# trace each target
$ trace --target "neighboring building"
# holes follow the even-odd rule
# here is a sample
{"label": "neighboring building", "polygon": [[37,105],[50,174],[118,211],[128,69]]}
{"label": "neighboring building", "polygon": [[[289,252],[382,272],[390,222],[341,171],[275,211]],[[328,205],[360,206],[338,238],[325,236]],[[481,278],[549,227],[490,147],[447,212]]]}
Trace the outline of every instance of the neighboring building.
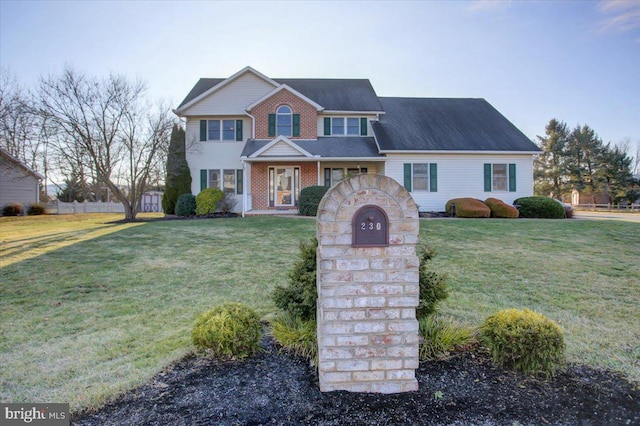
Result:
{"label": "neighboring building", "polygon": [[30,168],[18,159],[12,156],[5,150],[0,147],[0,208],[10,203],[20,203],[24,206],[26,211],[27,207],[33,204],[39,203],[40,189],[40,182],[45,178]]}
{"label": "neighboring building", "polygon": [[200,79],[174,113],[186,119],[187,160],[193,177],[192,192],[196,194],[206,187],[217,187],[238,196],[238,210],[245,212],[296,208],[301,188],[313,185],[331,186],[345,178],[358,173],[378,173],[394,178],[410,191],[421,211],[444,211],[446,201],[454,197],[499,198],[511,204],[517,197],[533,195],[533,158],[540,149],[484,99],[454,99],[378,97],[368,79],[272,79],[247,66],[227,79]]}

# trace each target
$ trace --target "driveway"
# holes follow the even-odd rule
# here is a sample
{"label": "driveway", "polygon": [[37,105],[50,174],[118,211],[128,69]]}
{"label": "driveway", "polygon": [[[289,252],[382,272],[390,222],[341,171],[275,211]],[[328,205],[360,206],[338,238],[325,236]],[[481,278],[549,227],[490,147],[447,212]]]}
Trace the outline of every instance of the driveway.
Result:
{"label": "driveway", "polygon": [[594,211],[574,211],[574,218],[579,219],[585,219],[590,220],[594,219],[601,220],[613,220],[633,222],[640,223],[640,213],[633,213]]}

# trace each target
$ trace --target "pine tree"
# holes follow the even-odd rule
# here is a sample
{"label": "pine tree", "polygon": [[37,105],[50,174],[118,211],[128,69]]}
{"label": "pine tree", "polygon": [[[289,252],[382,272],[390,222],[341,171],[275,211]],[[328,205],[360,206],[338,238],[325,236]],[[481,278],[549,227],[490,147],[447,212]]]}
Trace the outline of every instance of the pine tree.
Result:
{"label": "pine tree", "polygon": [[186,193],[190,194],[192,180],[186,158],[185,139],[185,130],[180,126],[174,125],[171,134],[169,149],[168,148],[166,171],[167,171],[165,191],[163,196],[162,203],[163,211],[167,214],[175,214],[175,206],[179,196]]}
{"label": "pine tree", "polygon": [[566,153],[569,137],[569,131],[566,124],[555,119],[551,119],[545,129],[545,137],[538,136],[540,149],[541,148],[542,152],[535,163],[534,173],[535,179],[535,194],[543,196],[551,196],[558,199],[567,189]]}

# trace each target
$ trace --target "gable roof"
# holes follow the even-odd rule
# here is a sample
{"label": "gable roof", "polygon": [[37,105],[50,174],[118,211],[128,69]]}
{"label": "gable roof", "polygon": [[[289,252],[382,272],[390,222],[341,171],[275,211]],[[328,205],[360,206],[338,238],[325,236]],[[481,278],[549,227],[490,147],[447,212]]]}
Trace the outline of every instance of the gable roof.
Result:
{"label": "gable roof", "polygon": [[[369,158],[374,157],[385,158],[379,154],[375,141],[373,137],[363,137],[346,136],[342,137],[320,137],[316,140],[287,140],[291,146],[297,146],[301,154],[299,157],[304,157],[317,159],[336,158]],[[274,141],[264,140],[255,140],[251,139],[246,142],[241,155],[242,158],[253,159],[259,158],[261,153],[265,153]],[[266,154],[264,158],[270,158]]]}
{"label": "gable roof", "polygon": [[32,169],[16,157],[12,156],[9,152],[2,148],[0,148],[0,156],[4,157],[9,160],[9,163],[13,163],[27,173],[33,175],[36,179],[40,180],[44,180],[44,176],[37,172]]}
{"label": "gable roof", "polygon": [[[279,84],[288,86],[322,107],[327,111],[362,112],[384,112],[379,99],[368,79],[269,79]],[[220,78],[201,78],[177,108],[179,110],[199,97],[204,95],[222,83],[241,73],[237,73],[228,79]],[[250,69],[253,73],[257,71]],[[247,71],[246,67],[243,71]]]}
{"label": "gable roof", "polygon": [[532,153],[541,151],[535,144],[484,99],[454,98],[407,98],[381,97],[380,101],[386,113],[378,122],[371,122],[381,152],[403,151],[407,152],[420,151],[498,151]]}
{"label": "gable roof", "polygon": [[254,107],[258,105],[282,90],[285,90],[303,100],[315,108],[319,111],[325,109],[320,105],[307,97],[303,94],[285,84],[282,84],[276,88],[272,91],[266,94],[257,100],[246,107],[246,111],[251,111]]}

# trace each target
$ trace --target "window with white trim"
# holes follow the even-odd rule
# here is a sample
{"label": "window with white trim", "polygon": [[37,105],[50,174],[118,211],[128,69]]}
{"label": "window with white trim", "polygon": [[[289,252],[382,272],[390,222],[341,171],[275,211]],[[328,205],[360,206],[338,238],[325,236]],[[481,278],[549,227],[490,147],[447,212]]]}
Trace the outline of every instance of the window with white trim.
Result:
{"label": "window with white trim", "polygon": [[236,125],[238,120],[206,120],[207,126],[206,133],[208,141],[233,141],[237,140]]}
{"label": "window with white trim", "polygon": [[416,191],[437,192],[437,163],[404,163],[404,185],[407,190],[411,191]]}
{"label": "window with white trim", "polygon": [[323,136],[367,136],[367,130],[368,122],[365,117],[324,117],[324,129]]}
{"label": "window with white trim", "polygon": [[292,136],[293,122],[293,113],[291,108],[286,105],[281,105],[276,111],[276,135],[288,136]]}
{"label": "window with white trim", "polygon": [[484,188],[485,192],[516,192],[516,163],[484,163]]}
{"label": "window with white trim", "polygon": [[243,169],[210,169],[208,170],[201,170],[201,190],[208,188],[214,188],[221,189],[224,193],[238,194],[242,194],[243,188],[242,182],[243,182]]}

